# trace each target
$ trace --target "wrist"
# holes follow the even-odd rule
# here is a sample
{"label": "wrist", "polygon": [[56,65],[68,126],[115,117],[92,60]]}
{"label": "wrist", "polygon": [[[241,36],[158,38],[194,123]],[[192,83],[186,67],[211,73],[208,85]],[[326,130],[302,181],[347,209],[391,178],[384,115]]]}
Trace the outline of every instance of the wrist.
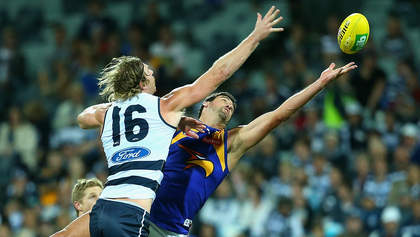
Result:
{"label": "wrist", "polygon": [[248,37],[247,39],[251,42],[255,44],[257,44],[261,41],[260,37],[261,38],[255,29]]}
{"label": "wrist", "polygon": [[322,88],[321,89],[325,88],[328,84],[329,83],[327,79],[325,78],[320,77],[317,81],[318,87]]}

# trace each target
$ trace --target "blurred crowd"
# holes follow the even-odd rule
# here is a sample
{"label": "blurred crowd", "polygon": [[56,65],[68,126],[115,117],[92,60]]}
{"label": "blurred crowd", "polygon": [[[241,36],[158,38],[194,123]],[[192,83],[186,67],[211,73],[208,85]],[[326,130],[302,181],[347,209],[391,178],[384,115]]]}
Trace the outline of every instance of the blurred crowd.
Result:
{"label": "blurred crowd", "polygon": [[[107,168],[97,131],[87,131],[77,128],[76,117],[86,106],[103,101],[98,96],[97,77],[101,69],[114,57],[125,55],[137,55],[156,69],[158,94],[161,96],[178,86],[191,82],[208,68],[216,59],[236,46],[254,27],[257,11],[264,12],[272,5],[279,7],[286,20],[281,23],[287,31],[271,36],[261,43],[249,60],[221,89],[231,92],[240,102],[229,127],[248,123],[254,118],[277,107],[289,97],[315,80],[331,61],[341,65],[353,60],[360,66],[355,72],[334,82],[290,119],[277,128],[259,144],[248,152],[205,205],[193,225],[191,236],[269,236],[332,236],[348,237],[377,236],[420,236],[420,109],[420,52],[416,47],[420,40],[420,25],[416,17],[420,9],[420,2],[413,0],[373,0],[339,1],[281,0],[277,1],[203,0],[144,1],[140,0],[108,1],[93,0],[85,1],[56,0],[23,5],[12,14],[6,3],[0,4],[0,174],[0,236],[32,237],[47,236],[67,225],[76,215],[71,202],[71,190],[77,179],[95,177],[106,182]],[[336,37],[340,22],[351,12],[362,12],[371,20],[371,33],[367,47],[356,55],[345,55],[338,49]],[[382,22],[369,17],[369,12],[363,12],[367,7],[386,6],[384,12],[375,12],[386,17]],[[59,3],[60,14],[53,18],[44,2]],[[49,49],[44,57],[32,45],[42,45]],[[197,107],[186,112],[192,116],[196,115]]]}

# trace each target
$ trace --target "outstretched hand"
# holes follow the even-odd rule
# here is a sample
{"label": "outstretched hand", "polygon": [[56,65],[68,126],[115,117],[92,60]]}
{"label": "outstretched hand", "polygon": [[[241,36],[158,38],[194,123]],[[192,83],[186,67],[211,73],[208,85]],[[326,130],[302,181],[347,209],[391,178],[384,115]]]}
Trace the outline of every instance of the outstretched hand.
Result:
{"label": "outstretched hand", "polygon": [[198,134],[196,134],[193,130],[193,129],[198,131],[200,132],[204,132],[204,130],[206,127],[202,122],[196,119],[189,117],[187,117],[183,116],[180,121],[177,128],[184,132],[187,136],[197,139],[199,138]]}
{"label": "outstretched hand", "polygon": [[334,64],[336,63],[331,63],[329,67],[321,73],[320,80],[321,80],[326,84],[336,79],[350,71],[358,67],[354,62],[351,62],[344,66],[336,69],[334,69],[336,65]]}
{"label": "outstretched hand", "polygon": [[278,19],[277,17],[280,12],[280,10],[273,6],[272,6],[265,15],[264,17],[259,13],[257,13],[257,19],[255,27],[253,34],[255,34],[257,38],[258,41],[265,39],[271,32],[279,32],[284,31],[284,28],[274,28],[273,26],[277,24],[284,19],[281,15]]}

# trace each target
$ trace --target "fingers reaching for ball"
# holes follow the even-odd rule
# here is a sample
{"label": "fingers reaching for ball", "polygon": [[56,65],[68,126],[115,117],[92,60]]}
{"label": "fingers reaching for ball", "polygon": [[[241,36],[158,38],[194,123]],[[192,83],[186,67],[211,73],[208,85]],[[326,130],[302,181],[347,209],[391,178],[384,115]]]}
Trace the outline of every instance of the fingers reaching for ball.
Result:
{"label": "fingers reaching for ball", "polygon": [[321,73],[321,77],[320,78],[327,83],[355,69],[358,67],[354,62],[351,62],[346,65],[342,67],[334,69],[336,65],[334,64],[336,63],[331,63],[328,68]]}
{"label": "fingers reaching for ball", "polygon": [[278,8],[277,10],[275,6],[272,6],[263,17],[260,13],[257,13],[257,21],[253,33],[257,38],[258,41],[265,39],[270,33],[275,32],[279,32],[284,31],[284,28],[279,28],[273,27],[283,20],[282,16],[278,17],[279,13],[280,15],[280,11]]}
{"label": "fingers reaching for ball", "polygon": [[343,70],[340,70],[338,75],[340,76],[352,70],[357,68],[358,66],[354,63],[356,62],[353,62],[349,63],[346,65],[340,68],[341,69]]}

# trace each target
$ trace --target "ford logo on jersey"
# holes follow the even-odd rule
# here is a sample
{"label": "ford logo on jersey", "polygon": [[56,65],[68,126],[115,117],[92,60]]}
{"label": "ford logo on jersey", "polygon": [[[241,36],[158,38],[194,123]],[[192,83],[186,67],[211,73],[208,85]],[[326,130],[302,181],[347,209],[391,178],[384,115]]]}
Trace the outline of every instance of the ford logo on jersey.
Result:
{"label": "ford logo on jersey", "polygon": [[117,152],[112,156],[111,160],[115,163],[119,163],[124,162],[130,160],[138,159],[149,155],[150,154],[150,150],[146,148],[140,147],[130,147],[132,148],[127,148]]}

